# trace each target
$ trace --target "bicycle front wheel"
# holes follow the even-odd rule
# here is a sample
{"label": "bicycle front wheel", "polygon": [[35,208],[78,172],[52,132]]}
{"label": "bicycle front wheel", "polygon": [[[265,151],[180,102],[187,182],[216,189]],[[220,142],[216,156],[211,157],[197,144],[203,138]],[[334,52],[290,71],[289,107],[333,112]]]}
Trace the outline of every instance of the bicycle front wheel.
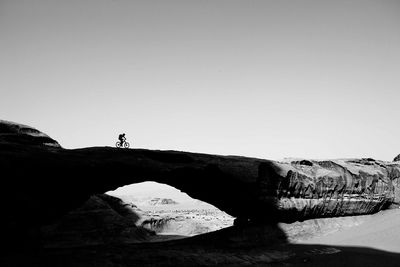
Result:
{"label": "bicycle front wheel", "polygon": [[131,145],[127,142],[124,142],[124,146],[123,144],[124,148],[129,148],[130,146]]}

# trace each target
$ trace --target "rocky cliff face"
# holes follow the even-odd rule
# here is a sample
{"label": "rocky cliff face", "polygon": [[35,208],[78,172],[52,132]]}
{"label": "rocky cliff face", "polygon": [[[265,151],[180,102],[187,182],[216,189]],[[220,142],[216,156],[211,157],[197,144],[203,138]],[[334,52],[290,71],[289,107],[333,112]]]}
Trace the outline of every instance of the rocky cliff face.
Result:
{"label": "rocky cliff face", "polygon": [[369,159],[347,159],[324,161],[308,161],[307,160],[277,163],[288,172],[280,177],[277,188],[277,201],[279,209],[284,211],[283,217],[289,217],[293,216],[302,218],[329,217],[348,215],[368,214],[376,212],[399,200],[399,189],[398,185],[400,177],[400,164],[379,161],[367,158]]}
{"label": "rocky cliff face", "polygon": [[399,155],[395,157],[393,161],[396,162],[396,161],[400,161],[400,153]]}
{"label": "rocky cliff face", "polygon": [[[35,240],[35,232],[30,229],[25,232],[20,231],[25,227],[38,227],[56,220],[68,212],[82,205],[91,195],[103,193],[121,186],[150,180],[170,185],[183,191],[193,197],[207,202],[237,218],[235,222],[236,226],[250,224],[263,224],[280,221],[290,222],[312,218],[373,213],[399,200],[400,162],[386,162],[370,159],[351,159],[324,161],[305,160],[278,162],[260,159],[231,156],[222,156],[171,151],[153,151],[141,149],[119,149],[107,147],[100,147],[70,150],[63,149],[50,137],[29,127],[7,122],[0,122],[0,162],[4,192],[0,197],[2,202],[6,207],[0,229],[2,235],[14,241],[31,235]],[[24,222],[26,217],[31,218],[29,226]]]}

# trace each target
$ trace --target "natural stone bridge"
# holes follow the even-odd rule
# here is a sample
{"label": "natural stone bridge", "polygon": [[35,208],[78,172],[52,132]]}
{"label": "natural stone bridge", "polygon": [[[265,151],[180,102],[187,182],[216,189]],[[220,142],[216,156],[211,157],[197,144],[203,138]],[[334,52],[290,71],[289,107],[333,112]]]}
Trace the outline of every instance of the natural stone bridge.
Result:
{"label": "natural stone bridge", "polygon": [[0,121],[0,161],[2,182],[4,191],[1,195],[2,204],[6,206],[2,229],[6,235],[28,225],[38,226],[51,222],[71,210],[78,207],[93,194],[105,192],[124,185],[146,181],[155,181],[173,186],[196,198],[212,204],[237,218],[237,223],[263,223],[281,221],[288,222],[310,218],[365,214],[376,212],[400,200],[400,162],[386,162],[369,159],[349,159],[325,161],[299,160],[282,162],[234,156],[222,156],[173,151],[155,151],[140,149],[119,149],[107,147],[96,147],[70,150],[61,148],[58,143],[46,135],[30,127],[3,121]]}

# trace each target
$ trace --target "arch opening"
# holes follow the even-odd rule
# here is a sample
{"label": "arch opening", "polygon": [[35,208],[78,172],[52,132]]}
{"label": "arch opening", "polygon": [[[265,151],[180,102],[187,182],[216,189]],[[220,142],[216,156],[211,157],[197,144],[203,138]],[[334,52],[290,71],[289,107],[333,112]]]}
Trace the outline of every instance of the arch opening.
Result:
{"label": "arch opening", "polygon": [[106,194],[121,199],[125,204],[130,205],[140,218],[136,222],[136,226],[141,227],[154,233],[153,237],[149,238],[150,241],[164,241],[189,237],[216,231],[224,228],[232,226],[235,218],[225,212],[210,204],[201,200],[190,197],[189,195],[172,186],[162,183],[151,181],[144,182],[127,185],[105,193]]}
{"label": "arch opening", "polygon": [[43,243],[45,247],[79,247],[85,245],[94,245],[116,243],[132,243],[159,242],[186,238],[219,230],[233,225],[234,217],[203,201],[192,198],[187,194],[171,186],[151,181],[126,185],[105,193],[93,195],[82,204],[79,208],[69,212],[57,221],[41,228]]}

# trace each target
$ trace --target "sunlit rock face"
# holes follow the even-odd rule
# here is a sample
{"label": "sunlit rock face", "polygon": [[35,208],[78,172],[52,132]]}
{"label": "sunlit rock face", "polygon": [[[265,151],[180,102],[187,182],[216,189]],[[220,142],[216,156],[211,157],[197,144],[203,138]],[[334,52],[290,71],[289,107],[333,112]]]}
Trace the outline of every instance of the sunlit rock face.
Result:
{"label": "sunlit rock face", "polygon": [[302,219],[320,217],[332,217],[348,215],[368,214],[376,212],[399,200],[399,192],[400,164],[379,161],[369,158],[367,159],[342,159],[326,161],[307,160],[282,162],[280,163],[287,171],[285,176],[281,177],[277,189],[277,202],[278,208],[282,211],[282,217],[286,218],[293,217],[301,217]]}

